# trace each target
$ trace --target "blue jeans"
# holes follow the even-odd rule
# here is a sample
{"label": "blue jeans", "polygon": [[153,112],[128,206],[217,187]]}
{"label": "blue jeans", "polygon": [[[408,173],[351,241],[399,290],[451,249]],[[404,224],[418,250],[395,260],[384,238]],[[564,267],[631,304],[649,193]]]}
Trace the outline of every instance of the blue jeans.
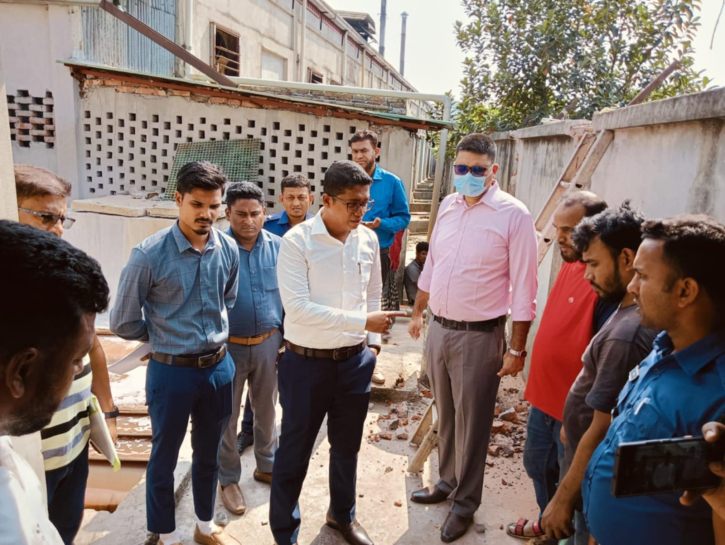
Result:
{"label": "blue jeans", "polygon": [[63,467],[45,472],[46,484],[48,499],[48,511],[50,520],[58,531],[64,544],[71,545],[81,525],[84,512],[84,499],[89,471],[88,452],[88,443],[75,460]]}
{"label": "blue jeans", "polygon": [[560,477],[560,469],[563,465],[565,448],[560,439],[561,422],[532,406],[527,425],[527,435],[525,444],[523,461],[527,474],[533,482],[537,503],[542,514],[549,502],[553,497],[556,491]]}
{"label": "blue jeans", "polygon": [[276,543],[283,545],[296,543],[301,521],[298,501],[318,432],[326,415],[330,450],[329,472],[330,512],[333,519],[344,526],[355,519],[357,463],[369,401],[372,377],[376,360],[371,350],[366,349],[359,354],[343,361],[307,358],[287,349],[279,362],[278,371],[279,396],[283,411],[280,440],[274,461],[270,503],[270,526]]}
{"label": "blue jeans", "polygon": [[201,521],[212,521],[214,514],[214,505],[218,479],[219,455],[222,439],[232,413],[233,385],[235,366],[231,357],[228,353],[220,363],[204,369],[170,366],[151,359],[147,371],[146,393],[148,410],[152,425],[152,449],[147,469],[146,498],[148,531],[155,533],[169,533],[175,530],[174,470],[177,463],[179,451],[186,435],[190,416],[192,425],[191,442],[193,450],[191,476],[195,514]]}

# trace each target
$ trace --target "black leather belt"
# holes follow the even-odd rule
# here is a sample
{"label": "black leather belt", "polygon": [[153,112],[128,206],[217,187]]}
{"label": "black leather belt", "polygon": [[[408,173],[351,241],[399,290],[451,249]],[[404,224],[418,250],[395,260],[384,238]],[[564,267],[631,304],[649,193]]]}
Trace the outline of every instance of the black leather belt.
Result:
{"label": "black leather belt", "polygon": [[315,349],[302,347],[287,341],[285,343],[287,348],[298,355],[316,359],[330,359],[336,361],[344,361],[358,354],[364,350],[366,346],[365,341],[357,345],[335,349]]}
{"label": "black leather belt", "polygon": [[161,363],[172,366],[191,367],[202,369],[210,367],[221,361],[226,356],[226,345],[222,345],[219,349],[209,353],[198,355],[172,355],[161,353],[152,353],[151,358]]}
{"label": "black leather belt", "polygon": [[443,328],[454,330],[475,331],[492,331],[496,327],[505,324],[507,317],[503,316],[485,321],[467,322],[451,320],[438,316],[434,316],[434,320],[439,323],[440,323]]}

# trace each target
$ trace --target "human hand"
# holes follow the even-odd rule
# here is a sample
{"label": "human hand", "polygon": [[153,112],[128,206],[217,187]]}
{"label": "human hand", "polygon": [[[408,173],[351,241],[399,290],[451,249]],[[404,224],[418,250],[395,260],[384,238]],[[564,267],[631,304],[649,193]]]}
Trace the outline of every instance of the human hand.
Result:
{"label": "human hand", "polygon": [[546,532],[546,538],[552,540],[556,539],[559,540],[564,539],[570,536],[574,533],[574,528],[572,523],[574,514],[574,507],[565,501],[557,494],[549,503],[543,513],[541,521],[541,529]]}
{"label": "human hand", "polygon": [[562,424],[562,426],[560,429],[560,440],[562,444],[566,445],[566,434],[564,426]]}
{"label": "human hand", "polygon": [[376,311],[368,313],[365,328],[367,331],[384,334],[388,333],[388,329],[392,323],[392,317],[402,317],[407,315],[404,311]]}
{"label": "human hand", "polygon": [[423,320],[422,316],[413,316],[409,324],[408,331],[411,337],[415,340],[419,339],[420,335],[423,325]]}
{"label": "human hand", "polygon": [[503,358],[503,365],[498,374],[499,378],[508,375],[515,377],[524,369],[525,357],[516,356],[507,351]]}
{"label": "human hand", "polygon": [[[680,499],[681,504],[688,506],[692,505],[701,497],[705,499],[710,505],[713,510],[721,519],[725,520],[725,480],[721,480],[720,484],[715,488],[706,490],[688,491],[684,492]],[[714,443],[718,441],[725,440],[725,425],[717,422],[709,422],[704,425],[702,429],[703,436],[707,442]],[[721,478],[725,478],[725,463],[720,462],[711,462],[709,465],[710,471]]]}
{"label": "human hand", "polygon": [[368,348],[371,350],[376,357],[376,359],[379,354],[380,350],[380,348],[376,346],[369,346]]}
{"label": "human hand", "polygon": [[381,219],[379,218],[375,218],[374,221],[370,222],[363,222],[363,225],[371,229],[375,229],[379,227],[381,223]]}

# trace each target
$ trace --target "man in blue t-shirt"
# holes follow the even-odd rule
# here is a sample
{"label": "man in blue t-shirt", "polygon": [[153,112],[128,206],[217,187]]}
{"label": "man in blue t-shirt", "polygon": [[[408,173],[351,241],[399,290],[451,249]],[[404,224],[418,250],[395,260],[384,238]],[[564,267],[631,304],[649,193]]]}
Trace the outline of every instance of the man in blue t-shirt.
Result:
{"label": "man in blue t-shirt", "polygon": [[[378,146],[378,137],[376,133],[367,129],[355,133],[349,141],[351,152],[352,160],[363,168],[373,181],[370,191],[370,206],[363,219],[364,225],[374,230],[377,234],[380,246],[380,258],[383,286],[391,269],[390,249],[393,244],[396,233],[407,228],[411,219],[405,188],[401,179],[394,174],[385,170],[375,163],[380,153]],[[385,380],[384,376],[376,369],[372,381],[377,384],[384,384]]]}

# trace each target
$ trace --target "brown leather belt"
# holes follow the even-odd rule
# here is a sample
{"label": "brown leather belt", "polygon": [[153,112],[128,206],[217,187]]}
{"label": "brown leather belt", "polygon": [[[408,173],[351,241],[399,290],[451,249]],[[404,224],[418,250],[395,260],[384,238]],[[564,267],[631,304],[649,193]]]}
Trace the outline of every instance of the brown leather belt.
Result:
{"label": "brown leather belt", "polygon": [[315,349],[302,347],[287,341],[285,343],[287,348],[298,355],[316,359],[330,359],[336,361],[344,361],[358,354],[364,350],[366,346],[365,341],[357,345],[335,349]]}
{"label": "brown leather belt", "polygon": [[229,341],[230,343],[242,345],[247,346],[255,346],[260,344],[275,333],[278,329],[275,329],[265,334],[257,335],[250,337],[242,337],[230,336]]}
{"label": "brown leather belt", "polygon": [[471,322],[466,322],[451,320],[438,316],[434,316],[434,320],[439,323],[440,323],[443,328],[454,330],[475,331],[493,331],[495,327],[505,324],[507,317],[503,316],[485,321]]}
{"label": "brown leather belt", "polygon": [[198,355],[172,355],[161,353],[152,353],[150,358],[161,363],[172,366],[189,367],[195,367],[201,369],[210,367],[221,361],[225,356],[227,352],[225,344],[222,347],[210,353]]}

